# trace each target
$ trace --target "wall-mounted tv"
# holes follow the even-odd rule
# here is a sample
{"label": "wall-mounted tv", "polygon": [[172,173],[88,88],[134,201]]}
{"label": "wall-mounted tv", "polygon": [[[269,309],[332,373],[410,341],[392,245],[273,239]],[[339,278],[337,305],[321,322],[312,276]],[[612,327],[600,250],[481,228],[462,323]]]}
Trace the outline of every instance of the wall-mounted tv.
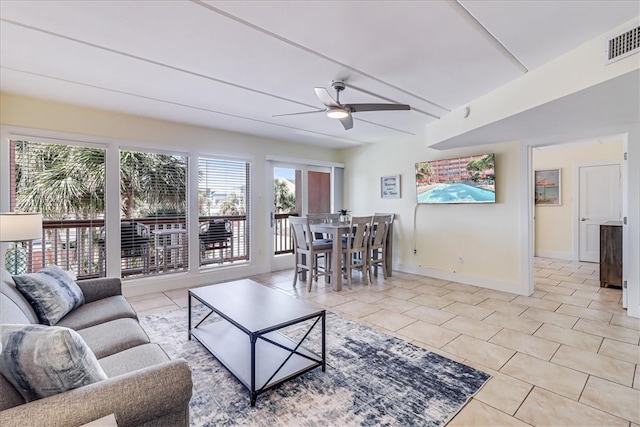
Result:
{"label": "wall-mounted tv", "polygon": [[415,163],[417,204],[452,204],[495,203],[495,157],[492,153]]}

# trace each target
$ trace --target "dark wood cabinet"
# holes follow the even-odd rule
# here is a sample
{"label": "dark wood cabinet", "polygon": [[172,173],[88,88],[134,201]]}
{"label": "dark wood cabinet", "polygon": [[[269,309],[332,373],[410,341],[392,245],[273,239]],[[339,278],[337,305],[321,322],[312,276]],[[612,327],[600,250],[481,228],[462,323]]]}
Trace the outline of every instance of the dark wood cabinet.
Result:
{"label": "dark wood cabinet", "polygon": [[603,287],[610,285],[622,286],[622,261],[623,257],[622,236],[622,221],[610,221],[600,225],[600,286]]}

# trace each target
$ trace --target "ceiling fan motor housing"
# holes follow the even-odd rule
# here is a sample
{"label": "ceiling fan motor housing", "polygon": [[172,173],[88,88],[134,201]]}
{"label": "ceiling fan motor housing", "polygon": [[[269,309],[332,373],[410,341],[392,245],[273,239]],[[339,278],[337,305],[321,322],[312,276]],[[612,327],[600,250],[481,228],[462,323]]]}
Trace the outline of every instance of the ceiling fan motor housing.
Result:
{"label": "ceiling fan motor housing", "polygon": [[345,89],[346,87],[346,85],[344,81],[340,80],[332,80],[331,85],[333,89],[337,92],[339,92]]}

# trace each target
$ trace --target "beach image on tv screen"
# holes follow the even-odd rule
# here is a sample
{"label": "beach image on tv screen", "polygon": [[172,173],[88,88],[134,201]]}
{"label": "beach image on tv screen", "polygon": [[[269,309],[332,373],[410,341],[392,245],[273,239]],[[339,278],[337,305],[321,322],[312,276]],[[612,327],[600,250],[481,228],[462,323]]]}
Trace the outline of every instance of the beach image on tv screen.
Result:
{"label": "beach image on tv screen", "polygon": [[415,164],[417,199],[417,203],[424,204],[469,203],[495,203],[495,154],[482,154],[480,155],[421,162]]}

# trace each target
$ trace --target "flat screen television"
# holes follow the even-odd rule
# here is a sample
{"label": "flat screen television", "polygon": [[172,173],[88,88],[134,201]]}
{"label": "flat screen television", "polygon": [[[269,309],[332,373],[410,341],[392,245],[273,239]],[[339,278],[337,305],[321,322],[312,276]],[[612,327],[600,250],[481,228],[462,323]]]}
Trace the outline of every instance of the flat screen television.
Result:
{"label": "flat screen television", "polygon": [[495,203],[495,158],[494,153],[420,162],[415,164],[417,204],[458,204]]}

